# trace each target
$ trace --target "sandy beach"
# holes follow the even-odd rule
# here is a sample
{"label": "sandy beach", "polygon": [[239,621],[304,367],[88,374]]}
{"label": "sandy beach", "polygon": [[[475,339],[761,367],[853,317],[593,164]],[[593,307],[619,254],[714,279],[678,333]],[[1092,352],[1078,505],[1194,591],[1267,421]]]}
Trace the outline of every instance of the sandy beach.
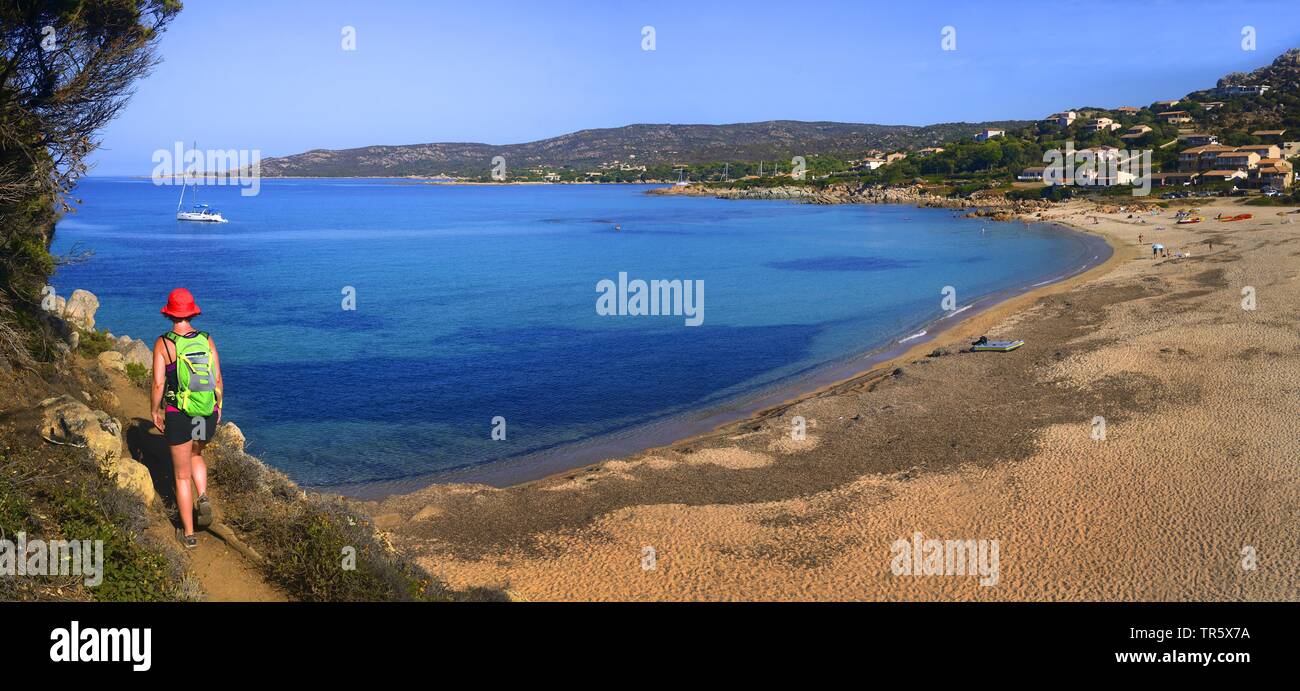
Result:
{"label": "sandy beach", "polygon": [[[532,600],[1300,600],[1300,308],[1300,217],[1293,208],[1245,207],[1218,201],[1201,208],[1202,224],[1175,226],[1172,208],[1151,216],[1099,212],[1084,201],[1056,207],[1038,217],[1104,235],[1116,250],[1111,260],[1085,274],[1014,298],[968,319],[875,369],[700,437],[501,490],[483,485],[437,485],[366,505],[393,542],[454,588],[493,587]],[[970,574],[896,575],[896,545],[919,534],[925,539],[997,542],[997,584]],[[1027,343],[1012,353],[963,353],[974,337],[1025,339]],[[1245,211],[1255,218],[1226,224],[1212,219]],[[1170,257],[1152,256],[1152,241],[1169,248]],[[806,435],[795,434],[797,416],[806,420]]]}

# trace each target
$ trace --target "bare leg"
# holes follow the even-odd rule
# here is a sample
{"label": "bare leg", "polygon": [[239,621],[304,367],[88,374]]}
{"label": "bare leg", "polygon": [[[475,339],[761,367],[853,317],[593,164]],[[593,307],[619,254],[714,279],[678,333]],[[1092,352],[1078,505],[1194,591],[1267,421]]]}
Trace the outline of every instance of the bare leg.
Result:
{"label": "bare leg", "polygon": [[192,476],[198,495],[201,496],[206,494],[207,474],[207,470],[205,461],[202,454],[207,442],[194,441],[190,465],[192,470]]}
{"label": "bare leg", "polygon": [[192,451],[190,441],[182,444],[170,446],[175,478],[177,508],[183,528],[183,534],[188,536],[194,533],[191,459]]}

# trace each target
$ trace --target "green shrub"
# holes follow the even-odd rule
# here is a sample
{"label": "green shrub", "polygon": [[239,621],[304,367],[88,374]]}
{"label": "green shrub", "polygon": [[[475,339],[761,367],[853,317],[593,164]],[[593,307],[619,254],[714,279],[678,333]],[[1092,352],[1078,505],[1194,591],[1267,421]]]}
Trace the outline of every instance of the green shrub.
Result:
{"label": "green shrub", "polygon": [[155,543],[145,532],[149,522],[146,507],[137,495],[119,487],[83,449],[20,446],[26,440],[18,440],[0,452],[0,529],[9,540],[20,530],[31,538],[103,541],[103,581],[95,587],[86,587],[81,576],[50,576],[23,578],[0,578],[0,600],[41,600],[162,601],[194,598],[193,588],[186,588],[184,560],[175,548]]}
{"label": "green shrub", "polygon": [[168,601],[177,599],[180,575],[162,554],[144,549],[138,541],[138,532],[129,530],[117,522],[127,523],[130,516],[112,515],[102,498],[91,495],[82,487],[57,497],[56,505],[64,540],[103,540],[103,582],[89,591],[97,601]]}
{"label": "green shrub", "polygon": [[302,599],[312,601],[353,601],[441,599],[434,588],[432,579],[390,562],[386,547],[376,540],[371,526],[340,503],[320,497],[313,497],[300,514],[294,515],[285,526],[294,537],[267,566],[271,577]]}
{"label": "green shrub", "polygon": [[86,330],[80,332],[78,351],[87,356],[93,358],[104,352],[112,349],[115,344],[113,340],[109,338],[105,332],[94,330]]}
{"label": "green shrub", "polygon": [[1246,204],[1254,206],[1291,206],[1300,205],[1300,192],[1294,192],[1273,197],[1260,196],[1251,198]]}
{"label": "green shrub", "polygon": [[129,362],[125,364],[125,374],[130,381],[137,386],[146,387],[149,382],[151,373],[149,368],[139,363],[133,362]]}
{"label": "green shrub", "polygon": [[224,521],[242,534],[265,559],[264,569],[269,579],[293,598],[309,601],[376,601],[447,600],[452,596],[441,584],[384,542],[367,516],[338,498],[303,491],[283,474],[244,452],[223,433],[206,449],[211,485],[222,505]]}

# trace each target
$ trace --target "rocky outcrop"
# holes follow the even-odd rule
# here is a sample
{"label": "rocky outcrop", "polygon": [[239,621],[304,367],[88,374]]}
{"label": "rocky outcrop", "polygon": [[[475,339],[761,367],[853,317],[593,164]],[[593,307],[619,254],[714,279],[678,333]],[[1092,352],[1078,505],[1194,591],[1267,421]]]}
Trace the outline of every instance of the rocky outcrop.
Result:
{"label": "rocky outcrop", "polygon": [[137,364],[148,368],[152,366],[152,350],[144,341],[121,335],[116,341],[113,350],[120,355],[124,364]]}
{"label": "rocky outcrop", "polygon": [[54,310],[42,315],[44,323],[48,326],[50,331],[58,340],[57,346],[67,352],[71,352],[79,346],[80,340],[80,333],[71,324],[66,321]]}
{"label": "rocky outcrop", "polygon": [[47,442],[86,448],[98,459],[121,455],[121,428],[117,421],[102,411],[94,410],[68,395],[42,400],[41,405],[43,410],[41,435]]}
{"label": "rocky outcrop", "polygon": [[122,454],[122,429],[117,420],[101,410],[93,410],[70,396],[64,395],[42,401],[40,405],[42,409],[41,435],[47,442],[87,449],[115,478],[118,485],[136,493],[148,504],[157,496],[147,467]]}
{"label": "rocky outcrop", "polygon": [[95,323],[94,318],[99,306],[98,298],[89,291],[77,289],[67,298],[60,296],[53,296],[48,303],[44,303],[45,311],[44,320],[59,342],[57,346],[67,354],[76,350],[80,343],[80,330],[93,330]]}
{"label": "rocky outcrop", "polygon": [[109,372],[115,371],[121,373],[125,373],[125,363],[122,354],[113,350],[109,350],[100,353],[97,359],[99,365],[104,371]]}
{"label": "rocky outcrop", "polygon": [[93,293],[80,289],[76,289],[67,300],[59,314],[63,319],[76,328],[88,331],[95,328],[95,314],[99,306],[99,301]]}

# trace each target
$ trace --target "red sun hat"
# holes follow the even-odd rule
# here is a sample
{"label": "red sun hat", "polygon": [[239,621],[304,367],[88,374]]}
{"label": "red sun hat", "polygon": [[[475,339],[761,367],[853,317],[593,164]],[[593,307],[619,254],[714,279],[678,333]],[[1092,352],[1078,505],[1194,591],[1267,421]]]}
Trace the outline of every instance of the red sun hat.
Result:
{"label": "red sun hat", "polygon": [[160,309],[161,314],[176,318],[187,318],[201,314],[201,310],[197,305],[190,291],[184,288],[176,288],[169,293],[167,305]]}

